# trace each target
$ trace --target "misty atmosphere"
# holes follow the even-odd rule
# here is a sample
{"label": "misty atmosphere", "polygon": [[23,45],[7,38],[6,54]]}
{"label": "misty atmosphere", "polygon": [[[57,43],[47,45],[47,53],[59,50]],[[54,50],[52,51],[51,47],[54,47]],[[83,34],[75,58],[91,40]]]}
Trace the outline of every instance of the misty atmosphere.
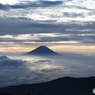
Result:
{"label": "misty atmosphere", "polygon": [[[95,65],[94,60],[95,62],[95,56],[91,55],[76,54],[72,53],[66,53],[58,55],[47,55],[49,54],[45,52],[46,55],[42,56],[38,54],[38,56],[36,55],[31,55],[30,54],[24,55],[25,54],[20,55],[2,56],[0,58],[0,73],[1,79],[0,77],[1,84],[0,82],[0,87],[4,87],[12,85],[28,84],[31,83],[39,83],[48,81],[59,78],[68,76],[71,77],[87,77],[94,76],[95,74]],[[31,54],[33,53],[34,54],[34,53],[32,50]],[[41,51],[44,52],[44,51],[45,50]]]}
{"label": "misty atmosphere", "polygon": [[0,95],[71,95],[91,95],[95,94],[95,0],[0,0]]}

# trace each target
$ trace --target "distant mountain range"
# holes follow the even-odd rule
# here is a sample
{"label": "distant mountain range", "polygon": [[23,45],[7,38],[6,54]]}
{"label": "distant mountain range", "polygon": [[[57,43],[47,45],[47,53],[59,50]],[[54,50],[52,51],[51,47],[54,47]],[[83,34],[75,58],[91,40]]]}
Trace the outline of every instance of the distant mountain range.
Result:
{"label": "distant mountain range", "polygon": [[[95,87],[95,77],[83,78],[78,78],[64,77],[65,78],[60,78],[49,82],[34,84],[25,84],[17,86],[13,86],[2,88],[0,88],[0,93],[4,92],[9,93],[11,93],[11,95],[95,95],[93,94],[93,90]],[[7,95],[9,94],[5,94],[3,95]],[[29,93],[31,94],[28,94]]]}
{"label": "distant mountain range", "polygon": [[54,55],[60,55],[57,53],[45,46],[39,46],[39,47],[29,52],[24,54],[25,55],[33,55],[44,56],[42,55],[46,56],[51,55],[51,56]]}

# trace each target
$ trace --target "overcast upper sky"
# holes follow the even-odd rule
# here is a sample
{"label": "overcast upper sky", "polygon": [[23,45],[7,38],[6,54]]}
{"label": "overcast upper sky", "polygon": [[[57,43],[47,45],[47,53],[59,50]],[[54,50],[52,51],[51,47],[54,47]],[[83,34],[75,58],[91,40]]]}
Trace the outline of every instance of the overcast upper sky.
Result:
{"label": "overcast upper sky", "polygon": [[95,0],[59,0],[61,1],[53,0],[0,0],[0,52],[25,52],[31,50],[36,47],[40,45],[46,45],[50,47],[52,49],[58,52],[66,52],[91,53],[95,53],[95,7]]}

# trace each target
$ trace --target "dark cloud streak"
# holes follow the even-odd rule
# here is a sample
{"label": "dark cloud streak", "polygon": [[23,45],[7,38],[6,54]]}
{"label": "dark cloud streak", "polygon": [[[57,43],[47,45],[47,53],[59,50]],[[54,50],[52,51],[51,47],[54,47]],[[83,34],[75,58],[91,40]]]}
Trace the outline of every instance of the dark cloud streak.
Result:
{"label": "dark cloud streak", "polygon": [[[64,23],[60,24],[52,23],[52,20],[48,22],[47,21],[43,23],[39,21],[37,23],[37,21],[25,18],[15,18],[17,19],[13,18],[14,19],[7,18],[5,19],[1,18],[0,21],[0,35],[12,34],[13,35],[24,34],[39,33],[52,33],[50,32],[54,33],[52,32],[57,33],[65,33],[69,34],[73,33],[75,34],[84,32],[85,33],[95,33],[94,31],[95,27],[93,26],[95,26],[95,22],[88,22],[90,23],[86,22],[88,23],[83,25],[82,24],[72,23]],[[73,30],[69,31],[65,30],[67,29],[74,29],[74,32]],[[85,30],[90,30],[90,29],[93,31],[87,31]],[[81,29],[81,31],[77,31],[79,30]]]}
{"label": "dark cloud streak", "polygon": [[9,9],[8,5],[4,5],[0,3],[0,10],[8,10]]}
{"label": "dark cloud streak", "polygon": [[80,13],[73,12],[75,13],[71,12],[73,13],[65,12],[64,11],[63,16],[68,17],[76,18],[77,17],[85,17],[84,14]]}

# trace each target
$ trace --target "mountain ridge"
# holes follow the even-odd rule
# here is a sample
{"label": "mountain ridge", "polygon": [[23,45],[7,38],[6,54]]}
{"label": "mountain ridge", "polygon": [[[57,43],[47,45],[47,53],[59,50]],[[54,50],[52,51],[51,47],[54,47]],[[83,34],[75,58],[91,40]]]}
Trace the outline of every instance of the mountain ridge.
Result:
{"label": "mountain ridge", "polygon": [[44,95],[93,95],[93,90],[95,87],[95,77],[78,78],[68,77],[64,77],[62,78],[58,78],[58,79],[47,82],[32,84],[25,84],[17,86],[13,86],[2,88],[0,88],[0,93],[4,92],[11,93],[13,95],[24,95],[28,93],[31,93],[31,95],[41,95],[39,94]]}

